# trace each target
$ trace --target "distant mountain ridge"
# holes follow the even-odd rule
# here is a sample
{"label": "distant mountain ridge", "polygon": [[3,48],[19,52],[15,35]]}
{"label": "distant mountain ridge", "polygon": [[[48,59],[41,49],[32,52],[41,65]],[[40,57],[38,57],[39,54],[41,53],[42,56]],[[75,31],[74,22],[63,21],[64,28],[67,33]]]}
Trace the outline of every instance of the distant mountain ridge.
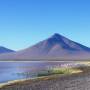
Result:
{"label": "distant mountain ridge", "polygon": [[14,50],[9,49],[2,46],[0,46],[0,54],[5,53],[15,52],[14,51]]}
{"label": "distant mountain ridge", "polygon": [[56,33],[49,38],[40,42],[35,45],[33,45],[33,46],[20,51],[18,51],[14,53],[0,55],[0,59],[20,59],[18,60],[27,59],[29,60],[34,59],[58,59],[56,58],[61,59],[85,59],[83,58],[88,59],[90,58],[90,48],[87,47],[71,40],[57,33]]}

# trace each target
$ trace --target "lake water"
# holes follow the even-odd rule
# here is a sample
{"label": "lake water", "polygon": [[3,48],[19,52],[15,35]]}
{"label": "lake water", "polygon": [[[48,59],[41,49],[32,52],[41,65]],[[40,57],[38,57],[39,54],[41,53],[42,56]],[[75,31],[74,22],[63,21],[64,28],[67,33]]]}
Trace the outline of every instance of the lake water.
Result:
{"label": "lake water", "polygon": [[21,79],[32,78],[37,77],[37,73],[41,71],[44,71],[50,68],[57,67],[55,66],[62,67],[63,67],[67,65],[69,66],[73,66],[76,65],[75,62],[73,62],[69,61],[71,62],[67,61],[69,62],[64,61],[66,62],[60,61],[58,61],[54,62],[56,61],[51,62],[47,61],[49,62],[37,61],[30,61],[26,62],[0,62],[0,83],[8,82],[9,81]]}

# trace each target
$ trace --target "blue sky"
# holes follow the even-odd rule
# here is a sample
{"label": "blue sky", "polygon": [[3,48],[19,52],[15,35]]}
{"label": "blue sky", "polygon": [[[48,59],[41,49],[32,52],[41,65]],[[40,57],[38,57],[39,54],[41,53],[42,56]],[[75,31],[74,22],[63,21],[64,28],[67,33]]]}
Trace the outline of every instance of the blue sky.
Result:
{"label": "blue sky", "polygon": [[0,45],[3,46],[16,50],[19,50],[25,48],[34,44],[41,40],[45,39],[55,33],[59,33],[73,40],[82,44],[90,47],[90,0],[0,0]]}

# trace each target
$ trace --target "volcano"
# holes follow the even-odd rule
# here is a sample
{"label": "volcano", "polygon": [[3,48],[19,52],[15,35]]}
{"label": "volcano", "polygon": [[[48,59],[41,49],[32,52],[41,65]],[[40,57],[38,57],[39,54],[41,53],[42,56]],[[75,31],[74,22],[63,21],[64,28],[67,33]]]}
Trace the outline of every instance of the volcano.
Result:
{"label": "volcano", "polygon": [[38,43],[34,45],[23,50],[18,51],[13,53],[8,54],[4,54],[0,55],[0,59],[16,59],[20,60],[25,59],[25,60],[27,59],[29,60],[36,59],[40,60],[39,59],[43,60],[41,59],[53,60],[57,60],[55,59],[59,60],[66,59],[64,60],[69,59],[73,59],[71,60],[76,59],[89,59],[90,57],[90,48],[80,44],[69,39],[57,33],[56,33],[50,37],[49,38]]}

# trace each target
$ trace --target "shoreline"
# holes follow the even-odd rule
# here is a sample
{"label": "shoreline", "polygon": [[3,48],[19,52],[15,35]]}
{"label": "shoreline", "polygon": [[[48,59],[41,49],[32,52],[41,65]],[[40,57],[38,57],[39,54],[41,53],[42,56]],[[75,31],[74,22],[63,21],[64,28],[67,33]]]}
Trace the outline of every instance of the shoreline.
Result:
{"label": "shoreline", "polygon": [[63,79],[69,77],[76,77],[76,76],[84,74],[85,73],[81,72],[79,73],[70,74],[66,75],[62,74],[63,75],[57,74],[55,75],[45,76],[33,78],[24,79],[16,80],[9,81],[6,83],[1,83],[0,85],[0,89],[11,87],[15,85],[24,85],[26,83],[32,84],[33,83],[34,84],[36,82],[43,81],[52,80],[60,78],[62,79],[63,77]]}
{"label": "shoreline", "polygon": [[[0,90],[13,90],[13,89],[14,88],[15,88],[14,90],[16,90],[18,89],[16,89],[18,87],[19,89],[18,90],[26,90],[28,89],[21,89],[23,86],[23,88],[27,88],[27,85],[29,88],[33,88],[38,87],[36,86],[40,87],[38,86],[42,87],[43,87],[44,84],[47,88],[47,85],[49,88],[48,84],[49,85],[48,83],[50,83],[50,85],[53,85],[52,83],[56,82],[59,83],[57,82],[63,83],[63,81],[69,81],[69,82],[74,79],[75,79],[75,80],[80,78],[83,79],[87,77],[88,78],[87,76],[90,76],[90,66],[86,66],[88,67],[81,67],[79,68],[83,71],[82,72],[69,74],[65,75],[66,74],[58,74],[46,76],[38,77],[34,78],[30,78],[17,80],[9,81],[6,83],[1,83],[0,86]],[[34,89],[33,89],[33,90],[40,90],[39,89]],[[44,89],[40,89],[41,90],[42,90]],[[34,85],[35,87],[33,87]],[[49,90],[48,88],[47,90]],[[32,89],[30,89],[31,90],[32,90]]]}
{"label": "shoreline", "polygon": [[[37,80],[47,80],[47,79],[57,78],[57,77],[67,76],[63,74],[61,75],[61,74],[56,74],[57,75],[41,76],[41,77],[35,77],[35,78],[27,78],[27,79],[12,80],[5,83],[0,83],[0,88],[4,86],[7,86],[12,84],[20,83],[20,82],[23,83],[23,82],[32,81],[33,82],[33,81],[37,81]],[[68,75],[67,75],[68,76]]]}

